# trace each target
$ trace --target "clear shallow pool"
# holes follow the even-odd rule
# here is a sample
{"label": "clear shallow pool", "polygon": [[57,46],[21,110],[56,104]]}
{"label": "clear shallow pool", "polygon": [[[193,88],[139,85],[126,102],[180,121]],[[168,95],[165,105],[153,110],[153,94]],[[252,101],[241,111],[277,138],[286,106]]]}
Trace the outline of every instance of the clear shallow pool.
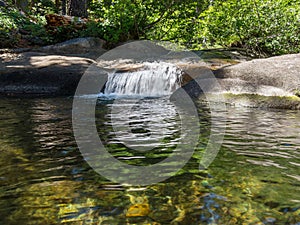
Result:
{"label": "clear shallow pool", "polygon": [[[125,187],[111,182],[94,172],[84,160],[76,146],[72,130],[72,98],[38,98],[34,99],[0,99],[0,224],[190,224],[300,224],[300,111],[283,111],[228,107],[227,130],[222,147],[216,159],[206,171],[198,171],[199,159],[209,135],[209,113],[205,105],[199,103],[199,108],[201,135],[198,146],[191,160],[177,175],[163,182],[145,187]],[[99,101],[96,112],[98,133],[113,155],[120,160],[129,164],[146,165],[154,163],[168,156],[180,141],[180,134],[178,130],[178,117],[171,104],[157,99],[141,100],[135,115],[131,115],[132,136],[120,128],[118,132],[121,139],[116,139],[110,122],[112,101]],[[144,138],[148,136],[150,125],[163,131],[161,136],[157,133],[152,133],[153,141],[160,140],[161,144],[153,151],[144,153],[132,151],[124,147],[124,143],[133,137]],[[121,111],[115,111],[115,126],[125,118]],[[130,100],[125,100],[119,104],[130,105]]]}

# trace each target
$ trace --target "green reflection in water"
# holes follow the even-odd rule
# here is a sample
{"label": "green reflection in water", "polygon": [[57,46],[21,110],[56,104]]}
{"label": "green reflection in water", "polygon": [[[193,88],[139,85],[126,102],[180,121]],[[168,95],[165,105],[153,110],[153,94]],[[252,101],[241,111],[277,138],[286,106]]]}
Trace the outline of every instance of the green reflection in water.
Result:
{"label": "green reflection in water", "polygon": [[[95,173],[81,157],[72,135],[71,118],[71,109],[72,99],[0,99],[0,118],[0,224],[190,224],[295,224],[300,222],[300,187],[299,174],[300,156],[299,125],[300,113],[295,111],[272,111],[238,108],[229,108],[228,129],[222,148],[217,158],[206,171],[198,171],[198,165],[201,153],[205,147],[209,131],[209,117],[204,108],[200,109],[202,134],[197,151],[187,165],[173,177],[161,183],[145,187],[127,187],[112,183]],[[119,143],[108,144],[116,157],[129,157],[135,154]],[[149,160],[166,157],[172,146],[148,153]],[[101,125],[103,138],[109,137],[110,127]],[[107,105],[98,111],[99,118],[106,117]],[[144,163],[135,158],[137,163]],[[163,140],[167,143],[173,139]],[[177,137],[176,131],[172,137]]]}

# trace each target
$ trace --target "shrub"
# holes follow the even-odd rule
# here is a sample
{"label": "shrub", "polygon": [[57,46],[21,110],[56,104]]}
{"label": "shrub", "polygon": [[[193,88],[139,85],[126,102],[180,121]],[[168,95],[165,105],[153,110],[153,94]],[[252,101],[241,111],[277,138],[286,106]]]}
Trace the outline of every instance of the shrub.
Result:
{"label": "shrub", "polygon": [[203,38],[208,46],[216,45],[225,46],[233,46],[245,48],[260,55],[276,55],[299,52],[300,48],[300,7],[295,0],[254,0],[250,1],[244,0],[241,1],[231,0],[224,1],[214,1],[214,4],[206,11],[202,15],[199,21],[200,27],[199,31],[205,30]]}

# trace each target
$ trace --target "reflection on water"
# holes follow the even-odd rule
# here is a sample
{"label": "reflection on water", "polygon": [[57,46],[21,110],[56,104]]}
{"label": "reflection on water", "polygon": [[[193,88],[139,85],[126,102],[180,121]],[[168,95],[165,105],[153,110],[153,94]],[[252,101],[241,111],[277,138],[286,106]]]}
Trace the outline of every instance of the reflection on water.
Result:
{"label": "reflection on water", "polygon": [[[179,130],[179,121],[175,106],[165,99],[117,99],[111,108],[110,119],[104,124],[113,126],[113,132],[110,133],[113,137],[109,140],[109,143],[120,143],[127,146],[127,147],[135,150],[144,151],[151,150],[156,147],[163,149],[176,146],[179,140],[174,136]],[[170,142],[164,141],[162,140],[170,140]]]}
{"label": "reflection on water", "polygon": [[[93,171],[83,159],[77,147],[72,134],[71,113],[72,99],[64,98],[54,98],[50,99],[0,99],[0,224],[212,224],[300,224],[300,179],[299,175],[300,157],[300,111],[272,111],[243,108],[229,108],[227,125],[228,127],[224,142],[218,156],[207,171],[198,171],[199,158],[209,135],[209,130],[204,127],[209,122],[209,114],[204,106],[198,107],[201,118],[201,135],[198,148],[189,162],[177,175],[161,183],[145,187],[126,187],[110,182]],[[119,108],[113,109],[109,101],[99,104],[96,111],[98,132],[113,154],[122,161],[138,161],[134,154],[142,155],[143,151],[133,151],[126,148],[124,144],[130,137],[126,129],[131,129],[131,135],[143,139],[149,137],[160,143],[156,151],[145,152],[144,160],[152,162],[153,158],[165,158],[179,140],[177,115],[171,105],[165,105],[163,101],[153,99],[140,102],[139,107],[135,109],[136,114],[129,114]],[[160,128],[158,123],[153,123],[153,119],[159,121],[164,134],[160,137],[155,131]],[[160,111],[155,111],[155,105],[161,109],[166,106],[168,110],[162,111],[164,116],[159,118]],[[112,125],[110,121],[111,116],[109,112],[116,112],[112,115],[119,119]],[[120,134],[121,139],[117,139],[113,134],[113,129]],[[130,118],[124,129],[123,118]],[[157,118],[151,117],[157,113]]]}
{"label": "reflection on water", "polygon": [[175,107],[168,99],[162,98],[160,99],[118,99],[113,102],[113,104],[108,104],[104,101],[100,101],[96,108],[96,113],[97,117],[96,122],[99,134],[108,151],[119,160],[134,165],[147,165],[159,162],[169,156],[177,147],[180,143],[181,139],[181,134],[180,119]]}

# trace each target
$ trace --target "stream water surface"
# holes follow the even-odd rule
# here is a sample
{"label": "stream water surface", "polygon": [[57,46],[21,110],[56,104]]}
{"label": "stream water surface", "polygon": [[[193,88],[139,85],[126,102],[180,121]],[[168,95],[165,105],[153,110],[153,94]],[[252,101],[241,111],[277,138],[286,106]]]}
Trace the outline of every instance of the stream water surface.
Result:
{"label": "stream water surface", "polygon": [[[162,182],[144,187],[126,186],[111,182],[94,171],[84,159],[77,147],[72,130],[72,98],[29,98],[23,99],[1,98],[0,106],[0,224],[151,224],[287,224],[300,225],[300,112],[231,107],[227,108],[226,132],[222,146],[217,157],[207,170],[199,170],[199,161],[210,134],[210,114],[206,103],[198,103],[200,135],[199,142],[191,159],[176,175]],[[147,165],[155,163],[167,157],[180,141],[179,122],[176,110],[168,100],[160,98],[141,99],[130,115],[125,111],[112,111],[113,100],[99,100],[96,109],[96,122],[99,136],[111,154],[120,161],[136,165]],[[131,150],[127,145],[133,139],[142,139],[150,136],[155,149],[144,152]],[[121,129],[124,118],[130,119],[131,134]],[[134,103],[129,99],[124,99],[117,104],[127,106]],[[111,117],[116,118],[112,127]],[[135,148],[143,143],[135,142]]]}

